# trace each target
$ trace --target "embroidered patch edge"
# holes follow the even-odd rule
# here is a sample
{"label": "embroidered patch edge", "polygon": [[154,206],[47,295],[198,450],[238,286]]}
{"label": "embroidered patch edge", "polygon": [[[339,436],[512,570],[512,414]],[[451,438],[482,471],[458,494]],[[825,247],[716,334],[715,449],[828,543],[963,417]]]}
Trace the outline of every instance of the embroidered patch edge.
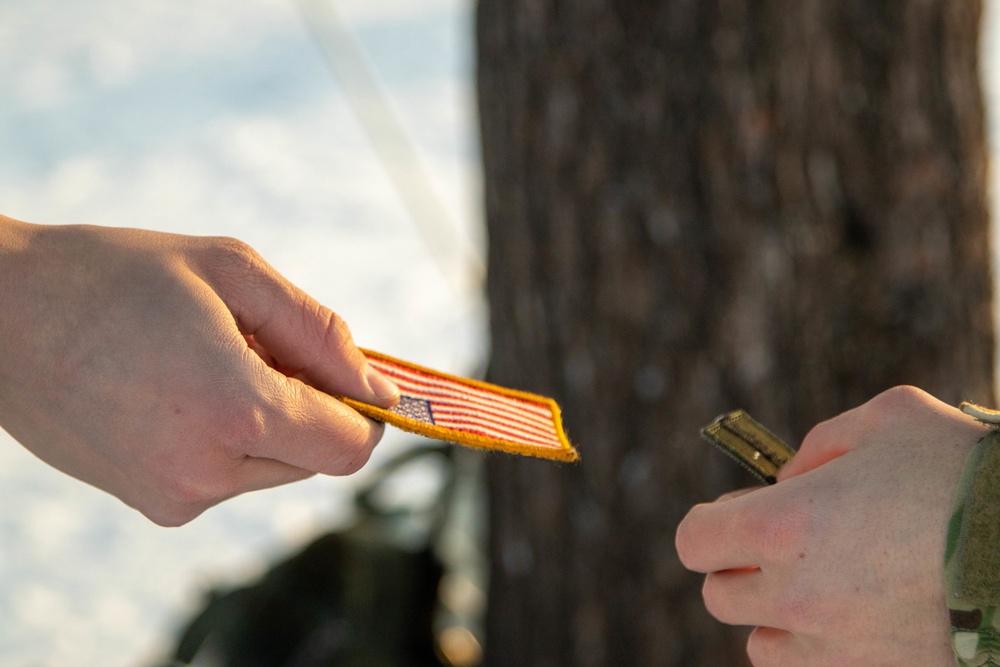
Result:
{"label": "embroidered patch edge", "polygon": [[386,409],[344,397],[337,398],[359,412],[369,417],[392,425],[405,431],[428,437],[482,449],[490,449],[515,454],[568,462],[579,461],[579,454],[569,441],[563,428],[560,409],[557,403],[551,398],[482,381],[451,375],[383,354],[362,348],[364,356],[409,368],[422,373],[446,379],[456,383],[526,402],[549,410],[559,447],[550,447],[472,433],[428,423],[403,416]]}

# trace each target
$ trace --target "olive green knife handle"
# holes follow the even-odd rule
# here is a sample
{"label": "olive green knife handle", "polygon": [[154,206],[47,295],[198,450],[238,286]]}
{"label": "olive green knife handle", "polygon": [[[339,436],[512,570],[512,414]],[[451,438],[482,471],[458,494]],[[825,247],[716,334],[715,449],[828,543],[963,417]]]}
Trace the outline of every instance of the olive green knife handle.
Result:
{"label": "olive green knife handle", "polygon": [[794,456],[796,451],[742,410],[737,410],[721,416],[700,431],[702,436],[736,461],[764,483],[775,484],[778,470]]}

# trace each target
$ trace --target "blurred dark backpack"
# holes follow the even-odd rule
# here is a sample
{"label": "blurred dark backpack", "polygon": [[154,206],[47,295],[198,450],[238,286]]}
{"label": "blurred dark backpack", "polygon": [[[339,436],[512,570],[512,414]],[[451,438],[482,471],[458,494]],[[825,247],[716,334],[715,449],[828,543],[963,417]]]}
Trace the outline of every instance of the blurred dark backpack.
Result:
{"label": "blurred dark backpack", "polygon": [[[256,582],[236,589],[210,591],[204,610],[197,614],[182,632],[172,664],[217,667],[434,667],[450,664],[439,657],[435,640],[435,616],[438,610],[438,591],[444,569],[433,548],[444,521],[454,488],[455,470],[451,447],[438,444],[409,450],[381,468],[356,497],[358,519],[350,529],[321,535],[299,552],[277,564]],[[385,482],[409,462],[428,456],[440,457],[446,466],[444,481],[429,508],[385,508],[377,499]],[[424,539],[413,541],[414,526],[424,520]],[[400,537],[408,531],[410,539]]]}

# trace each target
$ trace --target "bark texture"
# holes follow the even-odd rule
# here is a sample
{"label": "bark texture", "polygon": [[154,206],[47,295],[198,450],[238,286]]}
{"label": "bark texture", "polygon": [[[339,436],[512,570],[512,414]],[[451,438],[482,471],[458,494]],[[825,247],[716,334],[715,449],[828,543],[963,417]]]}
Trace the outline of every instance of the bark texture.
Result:
{"label": "bark texture", "polygon": [[702,609],[699,578],[681,570],[673,548],[674,527],[690,506],[750,480],[698,441],[697,429],[720,412],[742,406],[789,441],[798,442],[810,426],[899,383],[917,384],[947,401],[992,399],[993,341],[986,202],[986,156],[977,60],[980,2],[822,0],[480,0],[477,19],[478,72],[489,242],[488,286],[492,315],[492,380],[557,396],[568,430],[584,457],[575,467],[499,456],[489,461],[492,563],[486,661],[493,666],[743,665],[742,635],[713,622]]}

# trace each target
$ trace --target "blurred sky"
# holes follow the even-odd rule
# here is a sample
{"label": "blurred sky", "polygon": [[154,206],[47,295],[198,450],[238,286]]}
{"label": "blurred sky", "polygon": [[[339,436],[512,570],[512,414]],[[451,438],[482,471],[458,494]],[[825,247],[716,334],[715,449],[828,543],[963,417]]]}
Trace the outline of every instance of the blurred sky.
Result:
{"label": "blurred sky", "polygon": [[[346,318],[360,344],[451,371],[476,372],[486,351],[482,300],[446,279],[405,209],[292,0],[202,0],[192,4],[155,0],[3,0],[0,13],[0,213],[35,222],[131,226],[186,233],[235,235],[256,247],[279,270]],[[130,667],[147,664],[164,650],[179,622],[211,583],[241,580],[323,528],[343,523],[350,481],[322,478],[229,501],[181,529],[160,529],[111,498],[45,467],[0,433],[0,664],[13,667]],[[472,0],[338,0],[449,209],[455,235],[481,245],[478,160],[472,80]],[[988,0],[983,65],[992,118],[1000,105],[1000,44],[996,3]],[[407,438],[391,433],[374,461],[401,447]],[[1000,144],[995,120],[989,138],[995,154]],[[461,258],[452,254],[448,270],[461,266]]]}
{"label": "blurred sky", "polygon": [[[280,271],[347,319],[359,344],[450,371],[476,372],[485,352],[483,305],[472,290],[449,281],[413,224],[293,0],[201,0],[195,4],[157,0],[3,0],[0,13],[0,213],[40,223],[87,223],[239,237],[257,248]],[[323,478],[234,499],[180,529],[159,529],[112,498],[47,468],[0,432],[0,664],[10,666],[130,667],[149,663],[173,637],[175,629],[209,584],[241,580],[325,527],[344,523],[350,481]],[[471,77],[471,0],[338,0],[342,15],[353,27],[450,214],[454,236],[481,242],[477,151]],[[377,463],[409,439],[391,432],[372,460]]]}

